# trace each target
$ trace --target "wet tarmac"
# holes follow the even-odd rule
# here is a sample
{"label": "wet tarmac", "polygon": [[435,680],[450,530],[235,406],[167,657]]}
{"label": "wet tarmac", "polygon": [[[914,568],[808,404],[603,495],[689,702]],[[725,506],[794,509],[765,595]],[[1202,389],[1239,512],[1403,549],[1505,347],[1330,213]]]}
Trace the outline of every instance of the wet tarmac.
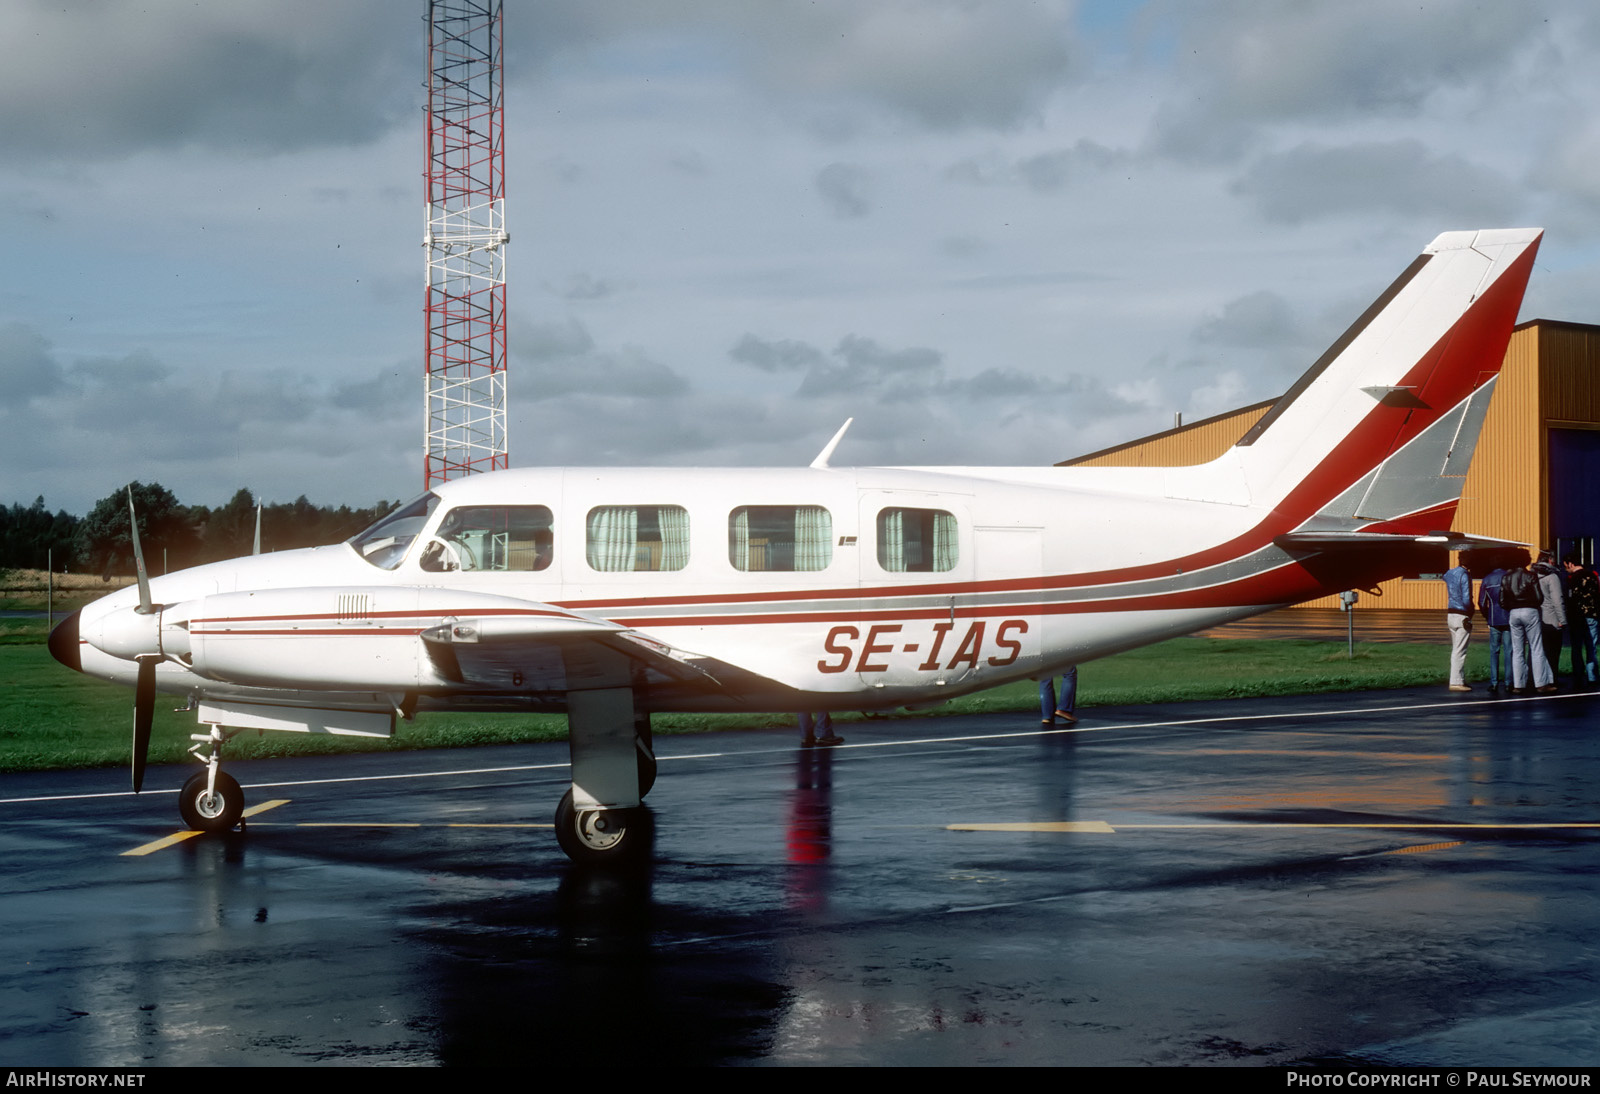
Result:
{"label": "wet tarmac", "polygon": [[649,864],[629,874],[601,875],[568,866],[545,825],[565,782],[563,747],[539,746],[233,764],[258,812],[245,833],[150,846],[178,829],[173,791],[185,770],[153,768],[142,796],[124,795],[125,772],[0,777],[1,1042],[9,1065],[396,1064],[1280,1064],[1301,1061],[1442,1064],[1590,1065],[1599,1057],[1600,699],[1586,695],[1494,702],[1427,690],[1096,710],[1072,733],[1012,715],[908,719],[847,726],[845,747],[802,753],[789,733],[766,731],[660,739],[661,779],[649,799],[659,826]]}

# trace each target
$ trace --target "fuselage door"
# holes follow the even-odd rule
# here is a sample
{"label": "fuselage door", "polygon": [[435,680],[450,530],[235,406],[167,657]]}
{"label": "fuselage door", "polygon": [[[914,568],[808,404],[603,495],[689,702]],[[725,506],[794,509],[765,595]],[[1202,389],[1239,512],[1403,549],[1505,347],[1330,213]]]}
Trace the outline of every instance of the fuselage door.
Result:
{"label": "fuselage door", "polygon": [[1042,650],[1042,621],[1040,595],[1044,571],[1044,530],[1040,527],[1017,525],[975,527],[974,536],[978,581],[966,605],[969,611],[962,637],[960,668],[970,677],[989,677],[995,685],[1019,677],[1039,661]]}

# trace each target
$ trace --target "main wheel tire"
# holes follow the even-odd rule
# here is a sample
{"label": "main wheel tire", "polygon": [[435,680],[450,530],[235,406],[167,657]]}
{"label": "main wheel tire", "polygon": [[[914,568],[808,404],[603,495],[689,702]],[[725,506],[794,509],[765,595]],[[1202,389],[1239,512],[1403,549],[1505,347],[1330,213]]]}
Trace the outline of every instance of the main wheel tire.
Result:
{"label": "main wheel tire", "polygon": [[244,807],[244,798],[241,788],[233,777],[224,772],[217,772],[214,793],[208,791],[207,785],[208,779],[207,772],[202,771],[190,777],[180,791],[179,808],[184,822],[190,830],[206,832],[220,832],[232,829],[240,820]]}
{"label": "main wheel tire", "polygon": [[642,800],[654,786],[657,775],[657,762],[654,756],[643,747],[641,742],[636,741],[639,795]]}
{"label": "main wheel tire", "polygon": [[570,859],[579,864],[620,864],[634,861],[644,854],[650,843],[651,818],[648,810],[642,808],[620,809],[575,809],[570,788],[559,802],[555,815],[555,826],[558,843]]}

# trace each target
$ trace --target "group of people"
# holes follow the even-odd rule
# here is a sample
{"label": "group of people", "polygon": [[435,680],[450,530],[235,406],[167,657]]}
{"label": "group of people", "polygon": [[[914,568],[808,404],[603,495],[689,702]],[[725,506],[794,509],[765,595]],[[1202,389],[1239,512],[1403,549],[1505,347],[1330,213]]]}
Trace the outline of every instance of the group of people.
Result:
{"label": "group of people", "polygon": [[1490,640],[1490,695],[1520,694],[1556,692],[1563,638],[1570,631],[1573,687],[1595,684],[1600,673],[1596,650],[1600,645],[1600,578],[1574,554],[1568,554],[1557,567],[1552,552],[1542,551],[1533,563],[1525,550],[1508,556],[1493,554],[1487,557],[1498,566],[1483,575],[1475,602],[1471,593],[1475,567],[1464,552],[1460,562],[1445,575],[1448,598],[1447,619],[1451,637],[1450,691],[1471,691],[1465,679],[1465,661],[1475,611],[1481,612]]}

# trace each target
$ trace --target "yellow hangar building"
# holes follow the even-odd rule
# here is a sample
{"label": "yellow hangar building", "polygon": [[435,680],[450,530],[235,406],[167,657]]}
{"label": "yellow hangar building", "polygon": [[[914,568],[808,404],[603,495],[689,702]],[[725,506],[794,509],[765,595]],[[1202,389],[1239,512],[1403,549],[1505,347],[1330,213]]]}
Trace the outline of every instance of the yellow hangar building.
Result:
{"label": "yellow hangar building", "polygon": [[[1514,328],[1452,527],[1458,531],[1517,541],[1555,550],[1558,556],[1576,550],[1586,562],[1595,562],[1595,541],[1600,535],[1600,326],[1536,319]],[[1057,466],[1183,466],[1210,462],[1232,446],[1277,400],[1270,400],[1062,462]],[[1378,587],[1378,596],[1363,595],[1357,609],[1445,609],[1446,597],[1442,576],[1390,581]],[[1305,607],[1338,607],[1337,596],[1306,602]],[[1441,552],[1441,571],[1449,566]]]}

